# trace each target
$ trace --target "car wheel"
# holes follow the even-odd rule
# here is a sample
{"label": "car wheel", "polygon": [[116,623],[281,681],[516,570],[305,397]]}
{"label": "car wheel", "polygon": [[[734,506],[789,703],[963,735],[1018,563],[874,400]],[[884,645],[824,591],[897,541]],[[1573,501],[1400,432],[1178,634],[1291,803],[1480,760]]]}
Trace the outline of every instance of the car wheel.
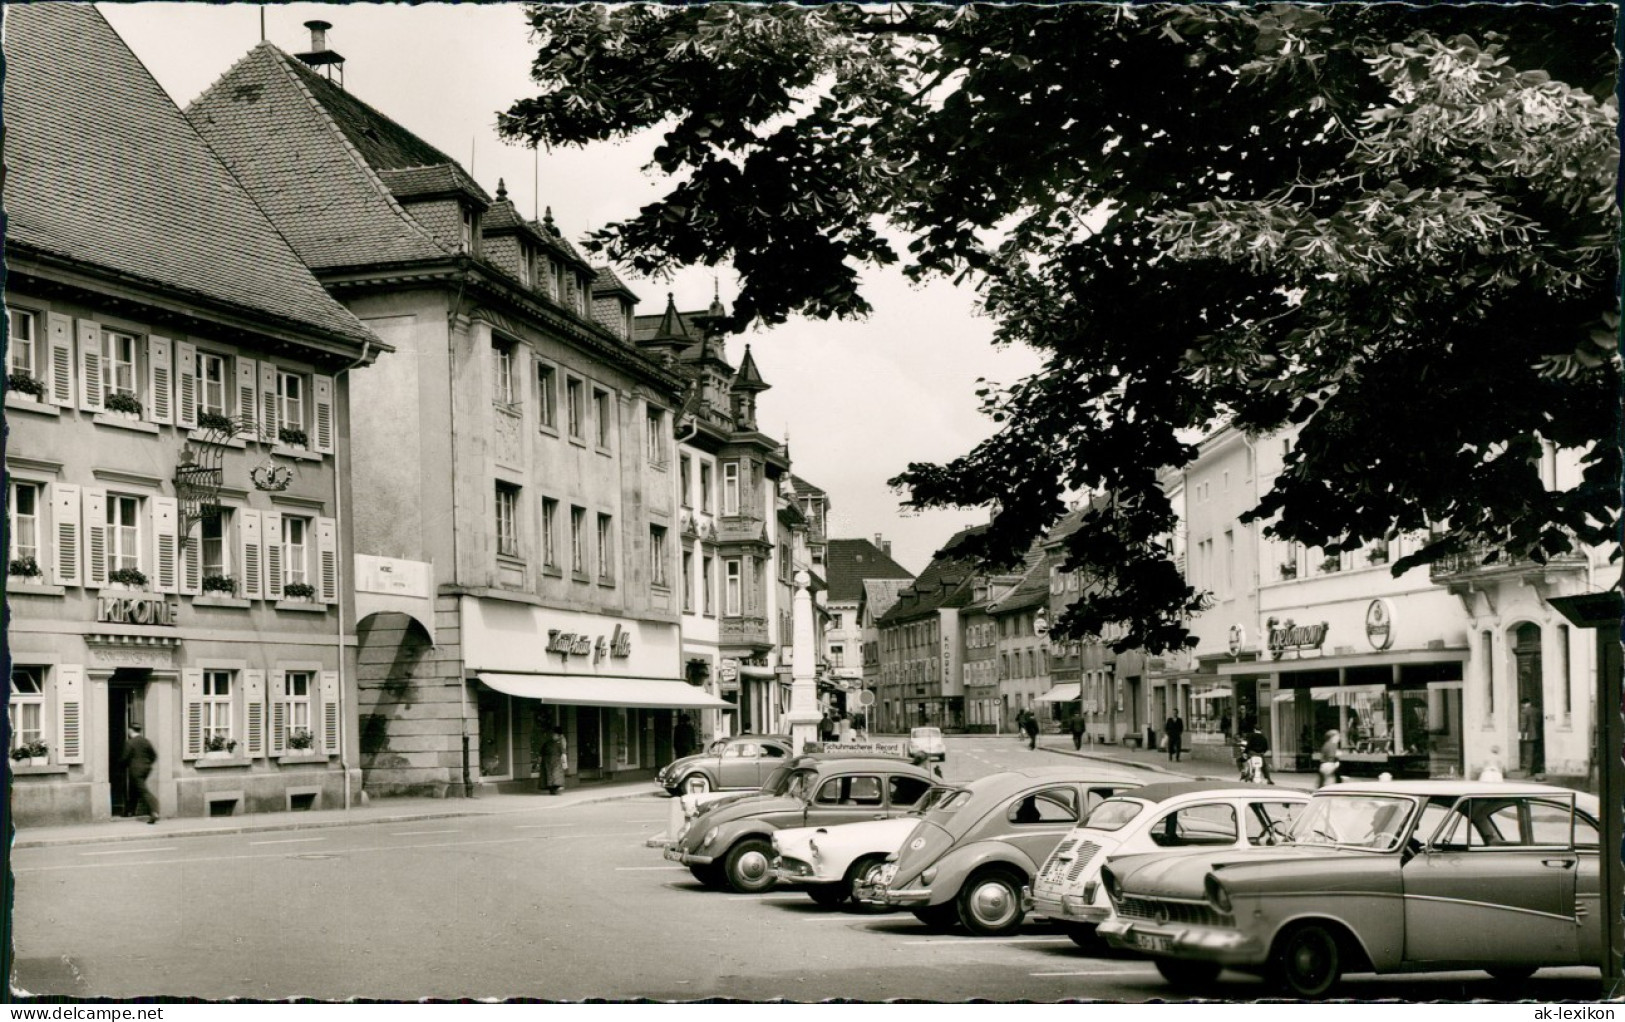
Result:
{"label": "car wheel", "polygon": [[1503,983],[1512,984],[1521,984],[1529,979],[1537,971],[1537,967],[1529,966],[1498,966],[1485,969],[1490,976]]}
{"label": "car wheel", "polygon": [[679,788],[683,794],[705,794],[711,791],[712,786],[708,777],[702,773],[691,773],[684,778]]}
{"label": "car wheel", "polygon": [[1217,979],[1222,967],[1214,962],[1164,958],[1158,958],[1155,962],[1156,969],[1170,985],[1183,990],[1199,989],[1212,984]]}
{"label": "car wheel", "polygon": [[1024,917],[1024,912],[1021,906],[1020,893],[1024,881],[1009,871],[1001,869],[991,869],[974,874],[963,886],[958,897],[958,919],[972,934],[980,936],[1001,936],[1017,931]]}
{"label": "car wheel", "polygon": [[726,879],[718,868],[712,864],[696,864],[689,866],[690,873],[701,883],[710,888],[717,888],[725,885]]}
{"label": "car wheel", "polygon": [[1100,938],[1094,925],[1076,924],[1067,924],[1062,927],[1065,934],[1078,946],[1087,950],[1098,951],[1104,949],[1105,945],[1104,941]]}
{"label": "car wheel", "polygon": [[951,902],[941,905],[927,906],[911,909],[912,913],[917,919],[928,927],[934,930],[944,931],[952,928],[957,918],[957,910],[955,905]]}
{"label": "car wheel", "polygon": [[858,910],[871,912],[884,910],[886,906],[857,900],[854,893],[857,884],[868,881],[872,881],[873,877],[884,865],[884,856],[865,856],[858,860],[849,868],[845,880],[844,887],[853,904]]}
{"label": "car wheel", "polygon": [[738,893],[757,893],[774,887],[775,879],[769,869],[773,851],[769,843],[758,838],[748,838],[735,844],[724,860],[726,879],[730,887]]}
{"label": "car wheel", "polygon": [[1336,936],[1322,925],[1310,923],[1294,928],[1280,940],[1271,959],[1270,979],[1286,993],[1297,998],[1314,999],[1325,996],[1337,983],[1341,974],[1341,954]]}
{"label": "car wheel", "polygon": [[834,908],[846,901],[849,895],[847,889],[841,883],[829,884],[809,885],[806,889],[811,899],[821,907]]}

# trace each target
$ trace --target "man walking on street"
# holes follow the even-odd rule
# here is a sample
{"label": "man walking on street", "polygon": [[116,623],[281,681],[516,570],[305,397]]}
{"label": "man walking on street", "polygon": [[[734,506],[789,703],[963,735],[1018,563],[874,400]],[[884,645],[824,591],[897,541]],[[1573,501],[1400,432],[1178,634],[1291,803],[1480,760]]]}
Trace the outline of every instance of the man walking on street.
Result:
{"label": "man walking on street", "polygon": [[1023,724],[1023,729],[1028,738],[1030,751],[1036,748],[1036,739],[1039,731],[1039,727],[1035,715],[1028,711]]}
{"label": "man walking on street", "polygon": [[139,815],[143,809],[148,814],[148,824],[155,824],[159,820],[157,799],[150,790],[147,781],[157,758],[155,747],[142,734],[141,725],[131,723],[128,727],[128,735],[121,758],[121,763],[138,798],[131,815]]}
{"label": "man walking on street", "polygon": [[1073,716],[1070,727],[1075,749],[1081,750],[1083,742],[1083,737],[1085,729],[1082,714]]}
{"label": "man walking on street", "polygon": [[1182,752],[1182,738],[1185,725],[1177,709],[1165,722],[1164,729],[1167,738],[1168,746],[1169,760],[1175,762],[1180,761]]}

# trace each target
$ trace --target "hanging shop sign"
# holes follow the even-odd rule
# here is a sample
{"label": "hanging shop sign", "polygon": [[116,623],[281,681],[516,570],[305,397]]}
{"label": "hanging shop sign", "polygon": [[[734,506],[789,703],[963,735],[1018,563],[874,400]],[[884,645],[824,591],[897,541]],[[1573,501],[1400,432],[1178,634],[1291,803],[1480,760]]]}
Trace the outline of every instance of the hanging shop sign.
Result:
{"label": "hanging shop sign", "polygon": [[1246,638],[1245,629],[1239,624],[1232,624],[1228,631],[1228,648],[1233,657],[1246,648]]}
{"label": "hanging shop sign", "polygon": [[1298,625],[1290,619],[1282,620],[1271,617],[1266,622],[1268,633],[1268,645],[1272,658],[1278,659],[1288,651],[1302,652],[1308,650],[1319,650],[1323,645],[1328,627],[1326,622]]}
{"label": "hanging shop sign", "polygon": [[176,605],[162,599],[143,598],[99,597],[97,601],[97,623],[104,623],[175,626],[177,611]]}
{"label": "hanging shop sign", "polygon": [[612,635],[593,635],[581,632],[567,632],[557,629],[550,629],[546,652],[559,654],[567,658],[573,656],[590,656],[594,664],[606,658],[626,658],[632,655],[632,637],[630,632],[624,630],[618,623],[614,628]]}
{"label": "hanging shop sign", "polygon": [[1379,598],[1372,600],[1367,609],[1365,617],[1365,629],[1368,640],[1374,649],[1381,651],[1386,650],[1392,646],[1394,625],[1392,607],[1388,600]]}

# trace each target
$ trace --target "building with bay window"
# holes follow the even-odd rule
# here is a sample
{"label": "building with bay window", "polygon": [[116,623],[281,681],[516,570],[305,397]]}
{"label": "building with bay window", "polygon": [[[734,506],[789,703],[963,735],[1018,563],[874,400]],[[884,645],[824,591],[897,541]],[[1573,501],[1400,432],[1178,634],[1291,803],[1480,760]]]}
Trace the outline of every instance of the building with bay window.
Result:
{"label": "building with bay window", "polygon": [[[166,817],[345,807],[357,788],[355,629],[345,556],[352,543],[345,507],[350,385],[388,347],[331,297],[94,7],[64,4],[7,10],[7,385],[5,390],[12,811],[19,824],[103,820],[134,809],[120,762],[129,725],[140,725],[159,752],[151,786]],[[107,153],[149,153],[163,174],[132,173]]]}
{"label": "building with bay window", "polygon": [[459,794],[483,784],[534,786],[543,734],[556,726],[566,734],[569,783],[650,775],[668,759],[677,715],[724,705],[691,678],[680,635],[685,596],[685,520],[676,434],[690,377],[633,337],[635,295],[612,274],[587,262],[546,214],[524,217],[499,183],[491,195],[455,160],[342,87],[342,56],[326,46],[326,24],[312,23],[311,52],[295,55],[261,42],[188,107],[188,115],[331,293],[398,352],[370,376],[356,378],[353,423],[361,759],[367,791],[377,794]]}

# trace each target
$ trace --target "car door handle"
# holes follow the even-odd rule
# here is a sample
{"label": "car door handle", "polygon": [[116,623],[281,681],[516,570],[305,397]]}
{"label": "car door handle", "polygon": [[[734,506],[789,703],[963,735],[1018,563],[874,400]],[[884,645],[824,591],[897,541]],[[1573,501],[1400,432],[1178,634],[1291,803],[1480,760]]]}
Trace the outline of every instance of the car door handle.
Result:
{"label": "car door handle", "polygon": [[1574,860],[1568,859],[1545,859],[1541,861],[1544,866],[1558,868],[1571,868],[1574,864]]}
{"label": "car door handle", "polygon": [[872,815],[871,819],[876,820],[883,820],[889,818],[887,814],[881,813]]}

